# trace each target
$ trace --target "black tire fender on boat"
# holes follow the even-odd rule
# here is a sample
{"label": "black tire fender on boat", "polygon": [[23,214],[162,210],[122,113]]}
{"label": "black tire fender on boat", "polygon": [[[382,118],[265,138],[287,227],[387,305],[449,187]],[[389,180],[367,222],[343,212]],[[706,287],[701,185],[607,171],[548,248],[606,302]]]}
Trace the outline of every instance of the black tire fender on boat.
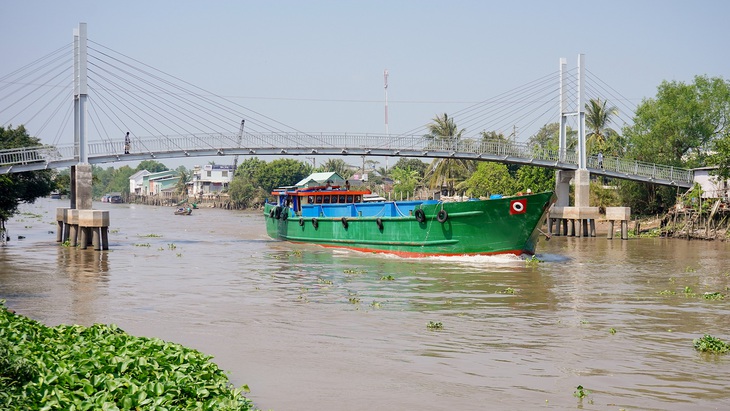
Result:
{"label": "black tire fender on boat", "polygon": [[346,217],[342,217],[341,220],[342,224],[345,229],[347,229],[349,225],[349,223]]}
{"label": "black tire fender on boat", "polygon": [[376,221],[376,223],[379,229],[382,230],[383,230],[383,222],[381,218],[377,218]]}
{"label": "black tire fender on boat", "polygon": [[414,215],[415,215],[415,219],[420,223],[422,223],[426,221],[425,212],[421,209],[416,209]]}
{"label": "black tire fender on boat", "polygon": [[285,222],[288,218],[288,210],[287,211],[286,209],[282,212],[281,217]]}
{"label": "black tire fender on boat", "polygon": [[304,226],[305,223],[304,219],[300,217],[299,221],[299,225],[302,226]]}
{"label": "black tire fender on boat", "polygon": [[446,210],[443,209],[438,212],[437,217],[438,222],[443,223],[448,219],[448,214]]}
{"label": "black tire fender on boat", "polygon": [[317,218],[312,218],[312,224],[315,229],[319,228],[318,227],[318,222]]}
{"label": "black tire fender on boat", "polygon": [[280,219],[281,215],[282,208],[279,206],[278,205],[275,209],[274,218],[279,219]]}

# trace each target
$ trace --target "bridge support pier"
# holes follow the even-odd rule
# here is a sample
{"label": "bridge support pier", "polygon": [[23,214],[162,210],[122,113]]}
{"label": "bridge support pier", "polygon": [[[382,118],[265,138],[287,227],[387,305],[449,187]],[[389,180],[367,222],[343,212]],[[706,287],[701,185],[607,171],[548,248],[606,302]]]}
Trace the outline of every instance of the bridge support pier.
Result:
{"label": "bridge support pier", "polygon": [[630,219],[630,207],[606,207],[606,219],[609,223],[609,230],[607,236],[608,239],[613,239],[614,231],[615,229],[614,224],[616,221],[620,222],[621,230],[621,239],[628,239],[628,222]]}
{"label": "bridge support pier", "polygon": [[58,208],[56,213],[59,230],[57,234],[57,242],[64,242],[68,241],[70,246],[85,249],[91,244],[96,251],[109,249],[108,241],[109,211],[103,210],[80,210],[65,208]]}

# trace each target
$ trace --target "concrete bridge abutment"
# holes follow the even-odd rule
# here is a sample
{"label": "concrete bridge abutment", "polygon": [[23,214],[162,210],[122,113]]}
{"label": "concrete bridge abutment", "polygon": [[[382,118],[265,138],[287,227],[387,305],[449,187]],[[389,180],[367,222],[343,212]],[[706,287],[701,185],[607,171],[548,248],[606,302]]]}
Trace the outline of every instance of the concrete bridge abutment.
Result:
{"label": "concrete bridge abutment", "polygon": [[56,237],[56,242],[67,242],[72,247],[78,247],[84,249],[91,245],[94,250],[108,250],[108,230],[110,219],[108,210],[92,210],[92,169],[90,164],[79,164],[71,167],[71,208],[57,208],[56,216],[58,231]]}

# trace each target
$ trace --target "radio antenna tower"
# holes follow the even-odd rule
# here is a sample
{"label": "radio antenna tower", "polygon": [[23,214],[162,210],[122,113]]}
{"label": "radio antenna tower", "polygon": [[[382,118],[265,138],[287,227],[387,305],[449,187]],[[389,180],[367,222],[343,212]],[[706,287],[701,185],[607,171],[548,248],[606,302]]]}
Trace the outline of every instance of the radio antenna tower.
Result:
{"label": "radio antenna tower", "polygon": [[385,130],[387,136],[389,134],[388,125],[388,71],[386,68],[384,71],[384,79],[385,101]]}
{"label": "radio antenna tower", "polygon": [[[384,80],[385,102],[385,130],[386,136],[389,136],[388,119],[388,71],[386,68],[384,71]],[[386,155],[385,160],[386,162],[385,167],[386,172],[388,168],[388,158]]]}

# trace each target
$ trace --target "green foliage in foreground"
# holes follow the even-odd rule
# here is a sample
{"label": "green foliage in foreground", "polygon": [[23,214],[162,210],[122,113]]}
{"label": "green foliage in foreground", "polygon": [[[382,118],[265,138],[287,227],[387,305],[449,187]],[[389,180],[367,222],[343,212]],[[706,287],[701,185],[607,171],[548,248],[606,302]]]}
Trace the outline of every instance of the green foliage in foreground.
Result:
{"label": "green foliage in foreground", "polygon": [[726,353],[730,350],[730,344],[723,341],[710,335],[705,335],[701,338],[695,339],[694,338],[693,343],[695,349],[701,352]]}
{"label": "green foliage in foreground", "polygon": [[130,336],[114,325],[94,325],[90,327],[61,325],[56,327],[48,327],[33,320],[8,312],[0,300],[0,410],[128,410],[132,409],[159,410],[253,410],[252,402],[240,394],[248,387],[232,389],[225,373],[210,361],[210,357],[190,348],[156,339]]}

